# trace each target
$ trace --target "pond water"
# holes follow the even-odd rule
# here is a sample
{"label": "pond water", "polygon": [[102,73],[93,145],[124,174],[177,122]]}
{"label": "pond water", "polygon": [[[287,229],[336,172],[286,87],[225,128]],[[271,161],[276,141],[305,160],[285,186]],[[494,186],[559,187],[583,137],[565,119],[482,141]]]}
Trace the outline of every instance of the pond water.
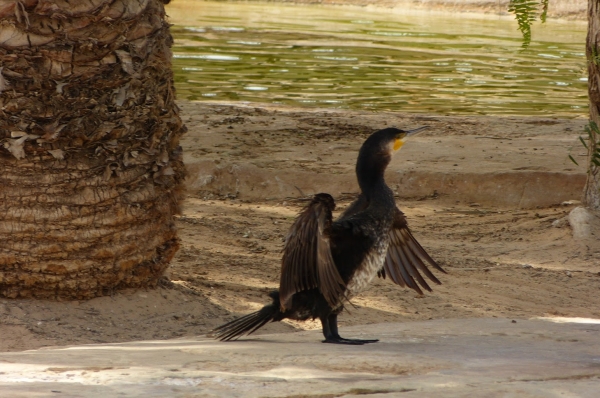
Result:
{"label": "pond water", "polygon": [[398,111],[416,113],[457,114],[530,115],[556,117],[587,117],[586,65],[584,48],[586,29],[585,22],[550,21],[534,25],[531,46],[522,50],[522,39],[512,16],[478,16],[435,12],[270,3],[237,3],[178,0],[167,6],[175,42],[173,63],[178,98],[205,101],[241,101],[300,106]]}

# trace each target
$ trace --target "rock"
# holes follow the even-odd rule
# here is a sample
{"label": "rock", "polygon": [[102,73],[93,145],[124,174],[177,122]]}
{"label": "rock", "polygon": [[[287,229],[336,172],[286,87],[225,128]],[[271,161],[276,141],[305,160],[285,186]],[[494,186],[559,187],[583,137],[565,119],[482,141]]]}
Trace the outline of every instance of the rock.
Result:
{"label": "rock", "polygon": [[552,226],[556,228],[562,228],[568,225],[569,221],[568,217],[566,216],[552,222]]}
{"label": "rock", "polygon": [[569,214],[568,219],[573,231],[573,238],[578,240],[591,239],[596,235],[598,230],[600,230],[600,218],[590,210],[580,206],[572,210]]}
{"label": "rock", "polygon": [[113,396],[153,396],[180,397],[197,396],[257,398],[267,396],[330,396],[433,397],[500,396],[542,397],[563,395],[592,397],[598,395],[598,360],[600,352],[600,326],[596,319],[554,318],[526,320],[506,318],[492,319],[450,319],[342,327],[343,335],[361,338],[375,336],[381,339],[379,343],[360,346],[343,345],[331,347],[320,343],[320,330],[262,335],[229,343],[199,337],[173,340],[138,341],[115,344],[102,344],[0,353],[0,397],[56,396],[79,396],[103,398]]}

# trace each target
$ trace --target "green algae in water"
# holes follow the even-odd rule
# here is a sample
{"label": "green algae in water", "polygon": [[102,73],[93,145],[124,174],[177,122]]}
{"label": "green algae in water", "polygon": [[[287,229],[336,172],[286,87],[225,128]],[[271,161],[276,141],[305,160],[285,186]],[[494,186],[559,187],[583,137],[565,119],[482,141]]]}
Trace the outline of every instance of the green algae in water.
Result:
{"label": "green algae in water", "polygon": [[301,106],[448,114],[528,115],[562,117],[585,117],[587,113],[587,85],[584,48],[586,23],[551,21],[544,25],[534,25],[532,43],[526,50],[521,49],[522,39],[512,18],[469,17],[463,14],[401,13],[375,11],[359,8],[247,3],[215,3],[184,0],[168,6],[175,39],[173,64],[178,98],[183,99],[213,101],[240,101]]}

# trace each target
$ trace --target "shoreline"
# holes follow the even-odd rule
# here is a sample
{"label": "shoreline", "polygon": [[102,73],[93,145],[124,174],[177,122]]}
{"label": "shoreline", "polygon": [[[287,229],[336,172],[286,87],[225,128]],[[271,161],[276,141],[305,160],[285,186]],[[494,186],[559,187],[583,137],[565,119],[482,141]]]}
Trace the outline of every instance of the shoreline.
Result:
{"label": "shoreline", "polygon": [[[477,14],[503,16],[515,16],[508,11],[509,0],[393,0],[257,0],[216,0],[227,2],[264,3],[274,3],[308,5],[339,6],[346,6],[363,7],[379,9],[394,9],[407,8],[416,10],[465,14]],[[548,19],[562,19],[570,21],[587,21],[587,0],[563,0],[560,2],[550,3],[547,15]]]}
{"label": "shoreline", "polygon": [[[232,197],[249,201],[280,201],[298,196],[298,190],[307,195],[325,191],[338,198],[355,191],[354,160],[356,146],[370,133],[385,127],[412,128],[427,125],[431,128],[417,137],[403,150],[402,161],[391,165],[386,178],[399,197],[414,199],[432,197],[444,202],[477,203],[505,208],[531,208],[551,206],[567,201],[580,199],[586,178],[584,162],[577,166],[569,160],[568,154],[580,160],[584,151],[577,140],[587,121],[583,118],[566,119],[530,116],[467,116],[317,108],[301,108],[260,104],[245,104],[178,101],[191,135],[183,137],[184,159],[188,169],[187,190],[191,196],[213,198]],[[280,148],[283,142],[292,146],[288,149]],[[330,171],[335,171],[335,180],[331,182]],[[335,158],[330,162],[325,160],[334,154]]]}

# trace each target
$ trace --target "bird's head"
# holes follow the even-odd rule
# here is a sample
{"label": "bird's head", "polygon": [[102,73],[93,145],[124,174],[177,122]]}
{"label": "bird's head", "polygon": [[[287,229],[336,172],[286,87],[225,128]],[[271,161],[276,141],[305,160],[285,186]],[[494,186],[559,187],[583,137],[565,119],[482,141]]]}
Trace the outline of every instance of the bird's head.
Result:
{"label": "bird's head", "polygon": [[403,130],[392,128],[385,130],[393,130],[388,133],[391,138],[388,145],[390,154],[392,154],[399,149],[404,145],[405,141],[408,137],[413,136],[424,130],[428,128],[428,126],[424,126],[411,130]]}
{"label": "bird's head", "polygon": [[391,159],[391,156],[403,146],[407,138],[415,135],[428,128],[428,125],[411,130],[403,130],[395,128],[388,128],[377,131],[367,138],[360,151],[365,155],[370,155],[372,163],[375,158]]}
{"label": "bird's head", "polygon": [[377,177],[382,177],[385,170],[391,159],[393,154],[403,146],[407,138],[413,136],[429,127],[425,126],[411,130],[403,130],[395,128],[387,128],[378,131],[369,136],[360,149],[356,167],[357,176],[362,189],[365,190],[365,184]]}

